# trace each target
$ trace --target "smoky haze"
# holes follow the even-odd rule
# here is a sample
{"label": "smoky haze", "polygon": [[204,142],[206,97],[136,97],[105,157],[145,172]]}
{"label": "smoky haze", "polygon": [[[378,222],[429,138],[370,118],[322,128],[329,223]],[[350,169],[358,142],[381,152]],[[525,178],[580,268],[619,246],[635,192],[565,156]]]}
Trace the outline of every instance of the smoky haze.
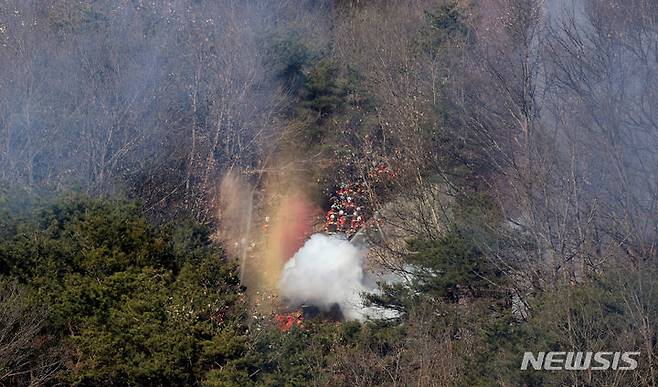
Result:
{"label": "smoky haze", "polygon": [[[229,170],[244,174],[252,186],[261,188],[284,143],[299,160],[312,160],[307,148],[328,160],[342,160],[333,172],[367,175],[368,163],[384,161],[398,169],[398,194],[416,195],[428,216],[418,220],[401,213],[402,230],[435,239],[451,218],[442,206],[461,193],[452,177],[457,166],[473,174],[472,185],[491,194],[507,220],[524,228],[538,245],[530,264],[518,249],[496,253],[504,265],[536,265],[577,266],[576,272],[604,261],[599,252],[622,248],[637,261],[647,254],[655,256],[657,195],[656,8],[655,2],[487,0],[460,16],[436,21],[453,25],[440,33],[430,22],[435,2],[418,0],[380,6],[324,1],[212,1],[118,2],[6,0],[0,9],[0,179],[3,185],[60,190],[75,188],[94,194],[124,193],[141,200],[149,213],[169,219],[185,213],[208,223],[216,219],[219,183]],[[302,96],[293,90],[313,76]],[[372,197],[373,207],[388,199]],[[352,83],[345,91],[337,80]],[[594,255],[583,246],[595,244]],[[533,276],[542,283],[542,269]]]}
{"label": "smoky haze", "polygon": [[73,2],[72,1],[3,1],[0,7],[0,169],[0,179],[3,183],[31,188],[67,189],[77,187],[87,192],[104,194],[123,191],[143,199],[148,207],[170,211],[184,210],[201,219],[210,219],[215,186],[225,171],[232,168],[255,167],[277,140],[281,125],[276,116],[289,105],[288,91],[277,81],[276,66],[268,49],[274,41],[292,36],[317,36],[324,27],[320,15],[327,11],[317,1],[312,8],[303,2],[256,1]]}

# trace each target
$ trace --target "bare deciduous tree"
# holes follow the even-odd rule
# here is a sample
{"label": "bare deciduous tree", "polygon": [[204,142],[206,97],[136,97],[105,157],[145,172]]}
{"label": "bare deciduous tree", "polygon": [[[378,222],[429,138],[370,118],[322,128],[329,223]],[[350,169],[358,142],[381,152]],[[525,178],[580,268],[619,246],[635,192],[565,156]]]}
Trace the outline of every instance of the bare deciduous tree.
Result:
{"label": "bare deciduous tree", "polygon": [[54,379],[62,368],[66,359],[64,351],[58,346],[51,343],[52,339],[41,332],[47,318],[47,310],[43,307],[32,305],[24,289],[16,283],[1,282],[0,287],[0,383],[14,385],[21,385],[38,386],[46,384]]}

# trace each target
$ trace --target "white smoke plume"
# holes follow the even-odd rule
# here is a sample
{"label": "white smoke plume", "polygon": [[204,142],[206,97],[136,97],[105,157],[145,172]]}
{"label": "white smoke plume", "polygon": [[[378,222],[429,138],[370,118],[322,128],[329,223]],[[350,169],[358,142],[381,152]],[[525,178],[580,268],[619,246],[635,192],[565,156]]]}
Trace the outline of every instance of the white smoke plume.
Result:
{"label": "white smoke plume", "polygon": [[363,320],[368,317],[375,318],[381,316],[381,311],[374,308],[364,306],[361,294],[376,292],[377,288],[375,284],[370,284],[362,267],[365,250],[359,248],[342,237],[322,234],[314,234],[304,245],[285,265],[279,284],[280,294],[293,304],[300,305],[306,303],[328,311],[334,304],[338,304],[345,318],[349,320]]}

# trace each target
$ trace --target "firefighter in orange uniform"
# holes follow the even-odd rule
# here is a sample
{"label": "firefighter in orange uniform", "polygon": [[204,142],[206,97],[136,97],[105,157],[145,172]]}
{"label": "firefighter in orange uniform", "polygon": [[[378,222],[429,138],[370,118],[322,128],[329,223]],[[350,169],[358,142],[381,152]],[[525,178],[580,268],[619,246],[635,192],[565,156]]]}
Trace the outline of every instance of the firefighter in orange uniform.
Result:
{"label": "firefighter in orange uniform", "polygon": [[344,232],[346,228],[347,222],[347,218],[341,209],[340,214],[340,215],[338,219],[338,231],[340,232]]}

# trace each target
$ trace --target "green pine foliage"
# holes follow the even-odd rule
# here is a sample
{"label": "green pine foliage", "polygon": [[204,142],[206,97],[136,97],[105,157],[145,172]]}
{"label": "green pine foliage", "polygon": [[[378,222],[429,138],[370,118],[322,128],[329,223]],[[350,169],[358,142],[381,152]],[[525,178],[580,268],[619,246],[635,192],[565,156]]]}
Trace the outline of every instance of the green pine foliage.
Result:
{"label": "green pine foliage", "polygon": [[241,381],[249,376],[242,357],[246,350],[241,289],[234,267],[223,259],[221,251],[209,243],[207,230],[191,222],[154,228],[141,214],[136,203],[71,197],[34,210],[32,218],[12,221],[0,241],[0,254],[3,277],[20,279],[34,289],[33,296],[50,307],[50,313],[44,333],[62,338],[72,354],[60,381],[75,385],[199,385],[204,379]]}

